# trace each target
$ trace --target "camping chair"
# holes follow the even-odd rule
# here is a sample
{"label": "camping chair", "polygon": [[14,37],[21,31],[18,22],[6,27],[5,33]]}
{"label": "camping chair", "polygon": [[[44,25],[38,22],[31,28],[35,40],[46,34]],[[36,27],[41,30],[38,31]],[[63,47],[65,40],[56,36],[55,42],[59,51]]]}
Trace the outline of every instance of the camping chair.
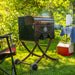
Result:
{"label": "camping chair", "polygon": [[[13,33],[10,33],[2,36],[0,36],[0,40],[4,39],[4,37],[7,41],[8,48],[1,50],[0,51],[0,65],[2,64],[7,57],[11,57],[12,64],[12,75],[15,75],[13,74],[16,73],[14,74],[17,75],[16,72],[16,71],[13,59],[13,55],[17,54],[16,53],[15,44],[14,46],[11,38],[11,34]],[[10,74],[2,68],[0,67],[0,70],[7,74],[7,75],[11,75],[11,74]],[[9,38],[11,42],[11,47],[10,45]]]}

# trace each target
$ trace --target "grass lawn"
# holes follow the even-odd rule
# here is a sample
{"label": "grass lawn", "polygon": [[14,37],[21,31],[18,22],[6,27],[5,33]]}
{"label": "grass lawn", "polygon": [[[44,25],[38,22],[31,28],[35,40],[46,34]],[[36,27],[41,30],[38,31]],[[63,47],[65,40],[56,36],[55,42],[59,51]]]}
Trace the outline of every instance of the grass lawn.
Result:
{"label": "grass lawn", "polygon": [[[75,75],[75,54],[74,54],[70,56],[65,56],[59,55],[58,56],[56,47],[58,43],[60,40],[60,38],[56,37],[55,40],[52,41],[51,46],[50,46],[48,51],[47,54],[52,57],[57,58],[59,59],[59,63],[57,63],[57,61],[49,59],[46,59],[46,57],[41,60],[38,64],[38,70],[36,71],[31,71],[30,66],[28,65],[22,64],[22,63],[18,65],[14,65],[16,66],[17,75]],[[25,49],[20,43],[19,45],[17,45],[16,49],[17,53],[14,57],[14,59],[17,58],[21,59],[20,60],[24,58],[28,53]],[[0,65],[0,67],[2,67],[10,73],[11,73],[11,68],[10,64],[11,66],[11,61],[10,60],[12,59],[8,58],[5,60],[6,61],[1,64],[3,65]],[[35,62],[38,58],[39,57],[34,56],[30,56],[25,62],[31,63],[31,64]],[[34,42],[26,42],[27,45],[29,49],[32,49],[34,45]],[[34,53],[42,55],[42,54],[39,50],[37,47]],[[44,41],[40,41],[40,43],[45,44],[47,44],[48,43],[48,39]],[[1,71],[0,70],[0,75],[7,75]],[[45,50],[46,48],[47,47],[43,47],[42,45],[42,49]]]}

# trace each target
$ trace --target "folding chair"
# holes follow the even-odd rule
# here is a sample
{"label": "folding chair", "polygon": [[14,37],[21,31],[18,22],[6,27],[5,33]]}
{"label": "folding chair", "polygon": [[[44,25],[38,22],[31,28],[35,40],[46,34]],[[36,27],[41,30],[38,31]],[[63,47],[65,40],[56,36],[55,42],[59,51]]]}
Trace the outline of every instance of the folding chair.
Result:
{"label": "folding chair", "polygon": [[[8,48],[1,50],[0,51],[0,65],[3,63],[6,58],[11,57],[12,69],[12,73],[10,74],[2,68],[0,66],[0,70],[4,72],[5,74],[10,75],[15,75],[13,74],[17,75],[16,72],[15,65],[14,64],[13,55],[16,55],[16,51],[15,44],[14,46],[12,41],[11,34],[13,33],[10,33],[2,36],[0,36],[0,40],[4,39],[4,37],[7,41]],[[10,42],[11,41],[11,45],[10,47]],[[10,40],[9,40],[9,39],[10,39]]]}

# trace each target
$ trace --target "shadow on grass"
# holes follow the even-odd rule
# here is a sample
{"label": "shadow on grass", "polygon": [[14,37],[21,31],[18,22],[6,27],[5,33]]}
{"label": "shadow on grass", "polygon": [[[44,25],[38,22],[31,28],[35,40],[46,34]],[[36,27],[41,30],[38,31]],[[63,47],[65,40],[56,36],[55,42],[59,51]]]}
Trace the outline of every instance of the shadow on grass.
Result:
{"label": "shadow on grass", "polygon": [[[70,58],[68,57],[61,56],[59,60],[59,63],[57,63],[57,62],[53,60],[49,60],[48,58],[48,60],[44,59],[40,60],[42,61],[38,63],[38,65],[39,67],[37,71],[32,71],[30,74],[31,75],[74,75],[75,73],[75,57],[73,60],[71,56]],[[26,72],[26,75],[29,75],[29,73]]]}
{"label": "shadow on grass", "polygon": [[[47,54],[50,55],[52,57],[58,58],[59,59],[59,63],[58,64],[55,60],[47,59],[46,61],[46,58],[43,58],[38,64],[38,70],[36,71],[31,71],[30,66],[23,64],[16,65],[17,69],[18,75],[74,75],[75,71],[75,55],[67,56],[62,56],[55,53],[56,54],[50,53]],[[29,58],[24,62],[33,63],[39,58],[34,56]]]}
{"label": "shadow on grass", "polygon": [[[0,64],[0,67],[10,74],[11,75],[12,71],[12,64],[10,56],[9,58],[7,58],[3,61],[4,62]],[[8,75],[6,73],[0,70],[0,75]]]}
{"label": "shadow on grass", "polygon": [[[58,63],[54,60],[43,58],[38,64],[38,70],[36,71],[31,71],[30,66],[26,65],[27,64],[22,64],[22,63],[18,65],[14,65],[16,66],[17,75],[75,75],[75,54],[74,54],[70,56],[62,56],[55,53],[56,54],[48,53],[48,55],[52,56],[50,57],[55,57],[59,59],[59,63]],[[7,71],[10,73],[11,73],[11,61],[10,60],[12,59],[8,58],[2,63],[4,64],[0,64],[0,67],[2,67]],[[32,56],[25,61],[25,62],[32,63],[33,63],[39,58],[34,56],[32,58]],[[24,58],[24,55],[29,54],[27,53],[25,54],[26,53],[22,53],[22,55],[20,55],[22,58],[18,57],[21,59]],[[0,70],[0,75],[7,75],[1,71]],[[18,55],[13,58],[15,59]]]}
{"label": "shadow on grass", "polygon": [[[56,62],[56,61],[50,60],[48,59],[46,60],[46,59],[43,59],[38,63],[38,70],[37,71],[32,71],[30,70],[30,66],[24,65],[24,64],[21,64],[17,66],[18,68],[17,67],[18,75],[74,75],[75,72],[75,65],[74,65],[74,62],[70,62],[69,60],[66,60],[66,58],[64,60],[60,59],[59,63]],[[69,59],[69,58],[68,58]],[[65,61],[66,60],[66,61]]]}

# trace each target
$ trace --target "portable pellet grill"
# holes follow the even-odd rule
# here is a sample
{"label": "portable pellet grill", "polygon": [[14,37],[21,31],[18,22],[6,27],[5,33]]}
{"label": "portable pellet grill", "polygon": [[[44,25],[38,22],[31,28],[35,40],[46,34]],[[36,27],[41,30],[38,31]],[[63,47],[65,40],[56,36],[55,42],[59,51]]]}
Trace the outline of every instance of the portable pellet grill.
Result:
{"label": "portable pellet grill", "polygon": [[[21,60],[17,59],[15,61],[16,65],[18,63],[24,63],[30,65],[31,65],[31,69],[33,70],[37,70],[38,67],[37,64],[41,59],[45,56],[50,59],[56,60],[58,63],[58,59],[54,58],[51,57],[46,54],[47,51],[51,43],[51,40],[54,39],[54,19],[53,18],[39,17],[25,16],[21,17],[18,18],[19,30],[19,39],[20,39],[22,44],[26,49],[29,53],[24,59],[20,61]],[[26,60],[31,54],[39,57],[40,58],[36,61],[34,62],[36,63],[31,64],[25,63],[24,60]],[[47,38],[49,38],[49,42],[45,51],[43,51],[39,44],[39,40],[43,40]],[[25,43],[25,41],[35,41],[35,45],[33,49],[32,50],[32,51],[28,49],[28,48]],[[41,55],[43,56],[38,55],[34,53],[33,53],[36,47],[37,47],[38,45],[38,47],[43,54]]]}

